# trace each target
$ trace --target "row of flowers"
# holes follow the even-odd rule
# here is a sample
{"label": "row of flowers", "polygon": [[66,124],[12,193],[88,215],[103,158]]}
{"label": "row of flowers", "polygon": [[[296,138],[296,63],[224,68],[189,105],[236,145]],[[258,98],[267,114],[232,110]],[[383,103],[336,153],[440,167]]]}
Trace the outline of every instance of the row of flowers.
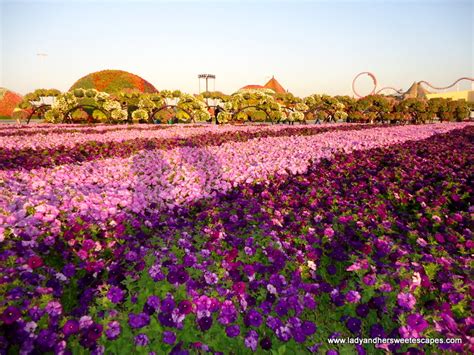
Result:
{"label": "row of flowers", "polygon": [[[437,133],[447,132],[467,125],[451,123],[427,126],[405,126],[356,130],[342,130],[309,135],[296,129],[287,128],[286,136],[231,136],[228,142],[223,142],[225,135],[216,136],[220,145],[213,144],[210,135],[200,136],[188,146],[162,150],[151,148],[123,158],[117,157],[76,164],[66,164],[54,167],[29,170],[22,169],[5,170],[0,173],[2,187],[0,220],[3,226],[0,233],[10,231],[16,235],[41,236],[46,232],[52,240],[69,224],[74,223],[75,219],[91,216],[103,231],[108,230],[108,222],[125,213],[145,214],[185,205],[199,199],[212,197],[242,183],[262,181],[276,174],[283,175],[304,173],[312,162],[331,157],[338,151],[347,152],[397,144],[410,140],[424,139]],[[107,244],[109,240],[103,239],[98,242]]]}
{"label": "row of flowers", "polygon": [[[314,154],[312,163],[297,175],[273,173],[230,190],[217,193],[212,199],[198,199],[174,210],[125,215],[119,213],[108,223],[114,233],[104,234],[90,213],[72,215],[68,210],[58,218],[73,218],[61,231],[61,239],[45,235],[31,236],[26,230],[9,235],[0,254],[4,298],[1,302],[0,348],[19,349],[22,353],[89,349],[92,353],[123,352],[186,354],[190,352],[246,352],[271,350],[281,354],[308,351],[331,354],[346,353],[371,354],[390,352],[432,353],[448,350],[466,353],[474,349],[469,333],[474,321],[470,312],[472,282],[468,276],[473,246],[469,225],[472,208],[469,204],[472,192],[468,179],[472,171],[470,160],[474,152],[474,128],[466,125],[444,125],[436,128],[416,127],[320,134],[317,138],[335,149],[332,156]],[[348,336],[373,337],[444,337],[461,338],[464,344],[424,345],[382,345],[376,346],[328,345],[327,338]],[[62,185],[62,191],[68,190],[65,172],[61,175],[38,176],[36,184],[45,179],[45,185],[57,181],[57,186],[42,192],[49,195]],[[265,141],[267,149],[280,152],[279,138]],[[122,181],[118,176],[116,181],[104,181],[99,191],[105,192]],[[285,142],[289,148],[295,143],[302,150],[306,141],[292,139],[313,137],[293,137]],[[361,138],[375,143],[360,150]],[[345,135],[346,146],[337,141],[337,134]],[[231,143],[234,149],[245,148]]]}
{"label": "row of flowers", "polygon": [[27,140],[21,135],[0,137],[0,142],[3,146],[0,150],[0,169],[22,168],[31,169],[36,167],[53,166],[68,163],[87,161],[110,157],[127,157],[142,150],[159,149],[168,149],[180,146],[195,146],[218,145],[228,141],[244,141],[254,138],[272,136],[286,136],[294,134],[303,135],[311,135],[334,130],[354,130],[371,128],[367,125],[323,125],[314,127],[302,126],[289,127],[281,126],[228,126],[224,127],[214,126],[194,126],[183,129],[176,127],[165,129],[144,130],[138,129],[108,131],[101,133],[86,130],[36,135]]}

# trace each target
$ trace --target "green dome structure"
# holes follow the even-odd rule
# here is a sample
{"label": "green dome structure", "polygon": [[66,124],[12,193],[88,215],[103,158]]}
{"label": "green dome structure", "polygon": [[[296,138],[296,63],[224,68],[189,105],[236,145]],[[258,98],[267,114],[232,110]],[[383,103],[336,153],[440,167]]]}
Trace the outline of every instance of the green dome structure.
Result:
{"label": "green dome structure", "polygon": [[124,91],[136,91],[144,93],[154,93],[158,91],[152,84],[137,75],[121,70],[102,70],[104,71],[93,72],[79,79],[71,86],[70,91],[78,88],[89,89],[94,89],[112,94]]}

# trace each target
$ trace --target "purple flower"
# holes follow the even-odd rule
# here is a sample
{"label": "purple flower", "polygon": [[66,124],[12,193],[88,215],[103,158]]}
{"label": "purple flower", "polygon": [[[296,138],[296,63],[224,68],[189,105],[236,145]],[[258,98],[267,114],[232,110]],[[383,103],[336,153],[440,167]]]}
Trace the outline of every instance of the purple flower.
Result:
{"label": "purple flower", "polygon": [[406,320],[408,326],[420,333],[424,331],[429,325],[427,321],[425,320],[421,314],[417,313],[413,314],[408,315]]}
{"label": "purple flower", "polygon": [[277,304],[275,307],[275,312],[281,317],[285,316],[288,312],[288,303],[283,299],[281,299]]}
{"label": "purple flower", "polygon": [[381,338],[385,338],[386,336],[383,326],[377,323],[371,326],[369,333],[371,338],[377,338],[377,337]]}
{"label": "purple flower", "polygon": [[147,335],[143,333],[141,333],[136,336],[135,337],[134,341],[136,346],[147,346],[149,342],[149,339]]}
{"label": "purple flower", "polygon": [[63,327],[63,333],[65,336],[66,337],[70,336],[70,335],[78,333],[79,329],[79,323],[78,321],[74,319],[67,320]]}
{"label": "purple flower", "polygon": [[245,338],[244,343],[246,347],[251,349],[254,351],[256,351],[258,344],[258,333],[254,330],[250,330]]}
{"label": "purple flower", "polygon": [[197,322],[201,330],[205,332],[211,328],[213,321],[211,317],[203,317],[199,319],[198,320]]}
{"label": "purple flower", "polygon": [[309,321],[303,321],[301,328],[302,332],[307,336],[311,336],[312,335],[316,332],[317,328],[315,324],[313,322]]}
{"label": "purple flower", "polygon": [[253,309],[251,309],[245,316],[244,318],[244,322],[247,327],[251,327],[250,326],[254,327],[258,327],[260,326],[262,322],[262,318],[261,314],[257,311]]}
{"label": "purple flower", "polygon": [[160,305],[160,300],[158,296],[152,295],[148,297],[146,302],[144,306],[144,312],[150,315],[151,315],[154,313],[159,311]]}
{"label": "purple flower", "polygon": [[172,313],[168,312],[162,312],[158,314],[158,319],[160,323],[164,326],[170,327],[174,327],[176,325],[173,319]]}
{"label": "purple flower", "polygon": [[1,320],[6,324],[8,325],[12,324],[17,321],[20,317],[21,313],[19,309],[13,306],[8,306],[4,311],[1,316]]}
{"label": "purple flower", "polygon": [[339,355],[339,352],[338,351],[334,349],[331,349],[326,351],[326,355]]}
{"label": "purple flower", "polygon": [[349,330],[354,334],[358,334],[360,332],[361,326],[361,320],[357,318],[353,317],[351,317],[346,321],[346,325]]}
{"label": "purple flower", "polygon": [[260,342],[260,346],[265,350],[270,350],[272,346],[272,343],[270,338],[268,337],[264,337]]}
{"label": "purple flower", "polygon": [[128,322],[131,327],[135,329],[142,328],[146,326],[150,323],[150,318],[148,314],[144,313],[134,314],[135,313],[130,313]]}
{"label": "purple flower", "polygon": [[87,331],[86,335],[88,340],[92,342],[94,342],[98,340],[101,336],[102,334],[103,328],[104,327],[100,324],[95,323],[87,329]]}
{"label": "purple flower", "polygon": [[359,304],[356,308],[356,313],[359,317],[364,318],[367,316],[370,310],[369,306],[368,305],[363,303],[364,304]]}
{"label": "purple flower", "polygon": [[176,342],[176,335],[174,332],[168,331],[164,331],[163,334],[163,341],[164,343],[172,345],[173,344]]}
{"label": "purple flower", "polygon": [[274,331],[276,331],[276,329],[283,325],[283,324],[279,318],[271,317],[273,316],[268,316],[267,318],[266,325],[271,329]]}
{"label": "purple flower", "polygon": [[162,301],[161,306],[161,310],[164,312],[169,313],[167,312],[172,312],[176,306],[175,302],[171,295],[169,295],[164,299]]}
{"label": "purple flower", "polygon": [[294,328],[292,329],[292,333],[294,340],[298,343],[304,343],[306,340],[306,336],[301,329],[302,328]]}
{"label": "purple flower", "polygon": [[182,284],[189,280],[189,275],[185,268],[179,268],[177,272],[177,279],[179,284]]}
{"label": "purple flower", "polygon": [[371,286],[375,284],[377,279],[376,280],[376,276],[372,274],[368,274],[363,277],[363,281],[366,285]]}
{"label": "purple flower", "polygon": [[163,280],[165,277],[163,273],[160,265],[154,264],[156,265],[151,266],[148,272],[151,278],[156,282]]}
{"label": "purple flower", "polygon": [[138,256],[136,252],[134,251],[130,251],[125,254],[125,260],[128,261],[133,261],[137,260]]}
{"label": "purple flower", "polygon": [[361,297],[359,293],[359,292],[352,290],[348,292],[345,297],[346,301],[347,301],[350,303],[356,303],[360,301]]}
{"label": "purple flower", "polygon": [[331,264],[326,267],[327,274],[328,273],[330,275],[335,275],[337,273],[337,269],[335,265],[333,264]]}
{"label": "purple flower", "polygon": [[286,326],[281,326],[276,329],[276,334],[279,340],[286,342],[287,341],[291,338],[291,329]]}
{"label": "purple flower", "polygon": [[107,294],[107,298],[113,303],[117,304],[121,302],[123,300],[124,296],[124,291],[118,287],[114,286],[112,286],[109,290]]}
{"label": "purple flower", "polygon": [[79,325],[80,329],[86,329],[93,325],[93,321],[91,317],[89,316],[82,316],[79,321]]}
{"label": "purple flower", "polygon": [[397,296],[397,301],[399,306],[407,310],[412,310],[414,307],[416,303],[416,300],[414,296],[410,293],[399,293]]}
{"label": "purple flower", "polygon": [[450,293],[448,297],[451,303],[456,304],[463,300],[464,299],[464,295],[460,293],[454,292],[455,293]]}
{"label": "purple flower", "polygon": [[222,303],[221,310],[219,317],[219,322],[224,325],[226,325],[236,321],[237,317],[237,312],[234,305],[231,300],[227,300]]}
{"label": "purple flower", "polygon": [[228,337],[232,338],[238,336],[240,333],[240,327],[237,325],[230,325],[226,327],[226,333]]}
{"label": "purple flower", "polygon": [[118,321],[110,321],[112,322],[108,323],[107,329],[105,332],[106,335],[109,340],[112,340],[117,339],[121,332],[121,327]]}
{"label": "purple flower", "polygon": [[36,342],[40,350],[44,351],[48,351],[52,349],[57,342],[57,337],[55,333],[47,329],[42,329],[39,333],[36,339]]}
{"label": "purple flower", "polygon": [[63,267],[62,272],[65,276],[70,278],[74,276],[75,274],[75,268],[74,264],[70,264],[72,263],[68,264],[67,264]]}
{"label": "purple flower", "polygon": [[212,285],[216,284],[218,280],[218,279],[217,275],[208,271],[207,270],[204,274],[204,278],[207,284]]}

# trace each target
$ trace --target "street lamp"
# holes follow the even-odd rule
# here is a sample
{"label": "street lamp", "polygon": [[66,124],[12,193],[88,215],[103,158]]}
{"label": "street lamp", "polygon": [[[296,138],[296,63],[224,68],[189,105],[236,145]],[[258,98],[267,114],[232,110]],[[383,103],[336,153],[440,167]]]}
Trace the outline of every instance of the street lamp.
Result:
{"label": "street lamp", "polygon": [[[214,91],[215,89],[215,80],[216,76],[213,74],[200,74],[198,75],[199,87],[199,94],[201,93],[201,89],[200,82],[201,84],[201,79],[205,79],[206,87],[206,92],[208,92],[208,80],[210,79],[214,80]],[[208,105],[209,103],[207,97],[206,100],[206,104]]]}

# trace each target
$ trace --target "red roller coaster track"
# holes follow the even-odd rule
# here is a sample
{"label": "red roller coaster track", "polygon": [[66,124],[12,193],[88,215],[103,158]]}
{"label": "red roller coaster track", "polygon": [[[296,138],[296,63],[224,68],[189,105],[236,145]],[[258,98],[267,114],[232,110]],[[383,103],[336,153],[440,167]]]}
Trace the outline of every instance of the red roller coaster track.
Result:
{"label": "red roller coaster track", "polygon": [[[357,74],[354,78],[352,82],[352,88],[353,92],[356,96],[360,98],[365,96],[358,93],[355,87],[355,83],[360,76],[366,74],[371,77],[374,86],[372,90],[368,95],[378,94],[384,90],[388,90],[389,89],[394,91],[398,93],[398,94],[402,94],[403,92],[402,90],[398,90],[392,87],[384,87],[378,90],[377,90],[377,80],[374,74],[370,72],[362,72]],[[435,90],[442,90],[450,88],[454,86],[459,82],[465,80],[469,81],[474,82],[474,78],[466,77],[461,77],[454,82],[450,85],[445,87],[437,87],[428,82],[423,80],[418,82],[418,84],[424,84]]]}

